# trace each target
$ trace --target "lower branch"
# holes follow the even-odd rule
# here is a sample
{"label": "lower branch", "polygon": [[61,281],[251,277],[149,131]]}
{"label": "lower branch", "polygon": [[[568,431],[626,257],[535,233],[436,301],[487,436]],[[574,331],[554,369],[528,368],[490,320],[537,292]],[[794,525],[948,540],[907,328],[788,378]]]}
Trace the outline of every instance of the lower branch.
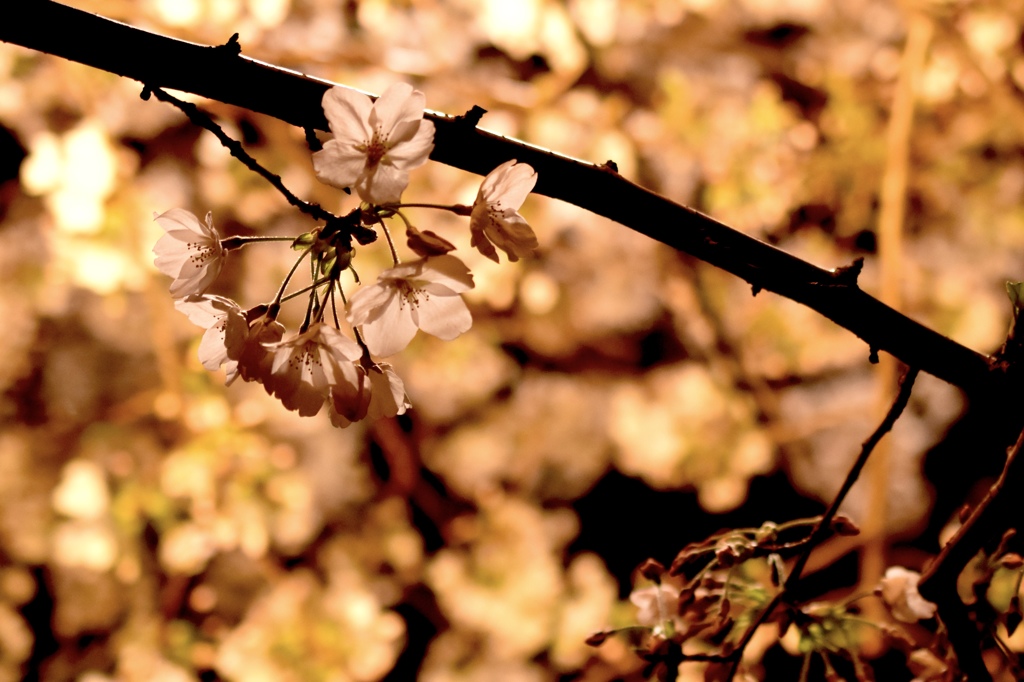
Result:
{"label": "lower branch", "polygon": [[922,575],[918,589],[924,597],[937,604],[940,616],[948,628],[950,643],[959,658],[962,669],[970,680],[992,679],[981,659],[981,637],[958,594],[956,581],[966,565],[984,547],[1001,536],[1014,521],[1014,507],[1018,507],[1020,491],[1024,488],[1024,457],[1020,454],[1024,445],[1024,430],[1009,453],[1007,461],[999,478],[963,525]]}
{"label": "lower branch", "polygon": [[[814,548],[831,533],[849,533],[849,522],[837,523],[837,512],[881,439],[890,431],[907,406],[918,372],[917,368],[910,368],[902,379],[893,403],[878,426],[864,442],[858,457],[825,514],[816,520],[810,533],[800,542],[777,544],[773,535],[770,540],[754,540],[746,548],[745,557],[780,555],[783,549],[798,549],[797,559],[788,577],[779,581],[779,588],[764,607],[760,609],[745,628],[735,645],[721,647],[718,653],[683,653],[684,638],[676,642],[659,641],[657,650],[648,653],[647,659],[663,663],[672,671],[680,660],[701,661],[724,666],[724,679],[735,679],[745,650],[760,627],[771,621],[781,607],[798,611],[801,597],[799,591],[802,573]],[[735,531],[714,537],[705,542],[689,546],[680,552],[668,573],[672,576],[685,573],[687,564],[713,553],[716,557],[700,573],[706,573],[736,550],[728,548],[728,542],[736,538]],[[653,572],[659,585],[663,567],[652,560],[640,571],[646,575],[648,571]],[[704,604],[694,608],[707,612],[708,606]],[[691,580],[691,588],[699,582],[699,576]],[[691,600],[686,603],[687,608],[695,603]],[[724,565],[733,566],[731,561]]]}

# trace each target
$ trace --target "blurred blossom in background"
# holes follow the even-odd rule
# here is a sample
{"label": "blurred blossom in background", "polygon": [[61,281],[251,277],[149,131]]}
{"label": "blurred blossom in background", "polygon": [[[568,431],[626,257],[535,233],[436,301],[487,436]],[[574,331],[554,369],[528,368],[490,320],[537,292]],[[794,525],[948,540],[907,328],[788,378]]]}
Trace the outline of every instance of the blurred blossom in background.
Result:
{"label": "blurred blossom in background", "polygon": [[[751,297],[748,284],[573,206],[532,195],[520,210],[540,240],[536,257],[498,265],[473,250],[463,218],[411,208],[414,223],[453,242],[477,284],[464,295],[475,319],[471,331],[448,343],[421,334],[393,361],[415,408],[400,418],[334,430],[325,415],[301,419],[251,383],[224,387],[196,358],[201,336],[165,295],[169,281],[152,266],[151,248],[162,232],[151,216],[175,207],[213,216],[222,235],[297,235],[315,226],[175,109],[139,98],[139,83],[0,43],[0,320],[0,680],[399,680],[610,680],[639,674],[641,664],[621,641],[590,649],[587,634],[636,622],[632,570],[650,555],[668,564],[678,549],[720,528],[815,513],[834,493],[872,423],[873,386],[864,343],[808,310],[770,294]],[[397,0],[162,0],[99,2],[67,3],[183,40],[222,45],[236,31],[247,56],[379,94],[396,80],[415,84],[431,109],[456,114],[480,104],[484,128],[598,163],[613,159],[624,176],[828,269],[865,255],[862,288],[877,289],[874,235],[886,120],[906,29],[902,6],[887,1],[625,0],[401,2]],[[996,1],[933,7],[939,30],[927,60],[914,136],[902,278],[906,313],[969,347],[988,353],[1000,345],[1008,319],[1002,281],[1022,278],[1024,169],[1024,61],[1020,20]],[[924,376],[893,436],[889,533],[907,541],[947,520],[937,512],[922,460],[963,411],[958,392]],[[355,207],[357,199],[316,181],[302,131],[250,112],[192,97],[297,194],[337,212]],[[271,300],[294,254],[270,243],[231,253],[211,292],[253,305]],[[406,201],[473,204],[481,178],[432,162],[412,173]],[[368,283],[391,264],[386,247],[358,248],[359,275]],[[855,488],[847,512],[857,519],[867,503]],[[297,325],[303,306],[285,306],[282,319]]]}

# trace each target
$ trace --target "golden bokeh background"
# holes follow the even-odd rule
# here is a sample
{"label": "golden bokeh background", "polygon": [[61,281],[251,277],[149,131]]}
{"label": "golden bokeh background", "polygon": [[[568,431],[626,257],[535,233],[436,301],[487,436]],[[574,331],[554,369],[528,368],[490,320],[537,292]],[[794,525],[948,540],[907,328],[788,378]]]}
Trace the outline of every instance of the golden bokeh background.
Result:
{"label": "golden bokeh background", "polygon": [[[175,310],[150,252],[161,231],[151,216],[177,206],[212,216],[223,234],[298,235],[314,225],[174,108],[140,99],[138,82],[0,43],[0,183],[0,679],[180,682],[188,680],[460,681],[609,680],[638,675],[641,664],[621,641],[590,649],[588,633],[634,622],[630,570],[650,554],[667,563],[677,549],[724,526],[813,513],[834,493],[876,419],[877,383],[863,342],[807,309],[773,295],[752,296],[747,284],[581,209],[534,195],[522,209],[541,242],[536,259],[499,266],[470,250],[465,220],[425,209],[409,210],[416,224],[453,241],[475,275],[473,330],[451,343],[420,335],[394,362],[415,408],[404,418],[333,430],[324,414],[306,420],[286,411],[256,384],[224,385],[196,359],[200,331]],[[904,312],[973,349],[991,353],[1003,340],[1010,313],[1002,282],[1022,278],[1024,235],[1024,58],[1021,1],[938,1],[912,6],[882,0],[117,0],[67,3],[150,30],[199,43],[222,44],[236,31],[246,56],[375,93],[402,79],[426,93],[428,108],[454,114],[482,105],[482,127],[597,163],[613,158],[623,176],[828,269],[866,257],[861,287],[877,292],[876,230],[889,115],[910,13],[926,14],[936,27],[918,86],[900,270]],[[932,487],[957,476],[946,461],[925,478],[921,461],[964,410],[958,391],[924,376],[892,438],[886,534],[910,553],[936,550],[935,538],[973,478],[936,503]],[[356,201],[315,181],[302,132],[279,121],[193,97],[299,196],[339,212]],[[213,290],[250,306],[269,300],[293,260],[288,248],[268,243],[233,253]],[[481,179],[432,162],[412,175],[408,201],[471,204]],[[389,262],[386,247],[359,248],[356,263],[365,282]],[[860,486],[845,511],[863,517],[870,491]],[[304,310],[298,301],[282,317],[294,327]],[[837,544],[833,559],[855,547]]]}

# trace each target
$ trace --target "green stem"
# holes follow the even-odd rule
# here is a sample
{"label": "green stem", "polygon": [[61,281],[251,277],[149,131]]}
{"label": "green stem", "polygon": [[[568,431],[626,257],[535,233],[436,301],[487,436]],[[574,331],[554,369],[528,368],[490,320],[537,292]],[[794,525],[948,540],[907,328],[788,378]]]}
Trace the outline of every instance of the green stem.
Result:
{"label": "green stem", "polygon": [[305,249],[295,261],[282,283],[268,311],[268,318],[272,320],[276,319],[277,313],[283,298],[285,290],[287,286],[302,260],[311,252],[312,245]]}
{"label": "green stem", "polygon": [[408,230],[415,230],[411,223],[401,211],[396,211],[395,213],[403,222]]}
{"label": "green stem", "polygon": [[[358,328],[352,325],[352,329],[356,341],[363,351],[363,356],[364,364],[373,364],[371,354],[362,337]],[[347,307],[348,302],[344,290],[339,281],[336,284],[336,288],[343,302]],[[356,277],[356,281],[358,284],[358,277]]]}
{"label": "green stem", "polygon": [[315,282],[312,284],[285,296],[281,299],[281,303],[286,302],[303,294],[332,280],[329,278],[325,278]]}
{"label": "green stem", "polygon": [[403,208],[429,208],[448,211],[458,215],[469,216],[472,212],[472,206],[460,204],[452,205],[444,205],[428,203],[398,203],[400,204],[387,205],[386,208],[397,210]]}
{"label": "green stem", "polygon": [[806,652],[804,656],[798,680],[801,682],[807,682],[809,675],[811,660],[811,652]]}
{"label": "green stem", "polygon": [[379,223],[385,235],[393,260],[395,266],[399,265],[401,262],[396,250],[394,242],[390,232],[383,220],[382,219]]}
{"label": "green stem", "polygon": [[250,243],[263,242],[274,242],[287,241],[291,242],[295,241],[295,237],[285,236],[234,236],[225,238],[220,241],[221,247],[226,251],[238,249]]}

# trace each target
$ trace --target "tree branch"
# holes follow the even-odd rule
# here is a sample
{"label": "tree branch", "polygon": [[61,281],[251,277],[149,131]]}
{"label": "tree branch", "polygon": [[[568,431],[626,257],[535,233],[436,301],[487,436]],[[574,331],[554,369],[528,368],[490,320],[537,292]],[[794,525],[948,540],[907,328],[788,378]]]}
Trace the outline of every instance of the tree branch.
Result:
{"label": "tree branch", "polygon": [[971,618],[957,591],[957,581],[964,567],[975,556],[979,549],[989,544],[1009,527],[1016,526],[1020,516],[1020,492],[1024,486],[1024,431],[1009,452],[1007,461],[1001,475],[966,521],[923,573],[919,585],[919,592],[926,598],[936,603],[941,617],[947,628],[950,643],[957,655],[962,669],[970,680],[991,679],[980,656],[982,640],[978,628]]}
{"label": "tree branch", "polygon": [[917,368],[908,368],[899,382],[898,391],[890,408],[874,432],[863,442],[861,451],[828,508],[814,528],[808,539],[808,548],[799,555],[783,587],[783,591],[792,591],[799,581],[814,548],[832,531],[831,524],[844,500],[858,479],[870,456],[880,441],[893,427],[908,404],[918,373]]}
{"label": "tree branch", "polygon": [[[806,305],[865,340],[873,355],[881,350],[971,393],[999,391],[1008,383],[999,364],[906,317],[861,290],[856,284],[856,267],[827,271],[739,232],[707,216],[649,191],[619,176],[611,162],[598,166],[476,128],[472,117],[457,117],[427,112],[437,129],[432,159],[482,176],[511,157],[530,164],[539,172],[536,192],[582,207],[725,270],[749,282],[755,291],[766,289]],[[182,90],[272,116],[306,129],[328,129],[320,101],[332,83],[241,56],[235,40],[218,47],[203,46],[162,36],[46,0],[37,0],[0,9],[0,40],[79,62],[157,87]]]}

